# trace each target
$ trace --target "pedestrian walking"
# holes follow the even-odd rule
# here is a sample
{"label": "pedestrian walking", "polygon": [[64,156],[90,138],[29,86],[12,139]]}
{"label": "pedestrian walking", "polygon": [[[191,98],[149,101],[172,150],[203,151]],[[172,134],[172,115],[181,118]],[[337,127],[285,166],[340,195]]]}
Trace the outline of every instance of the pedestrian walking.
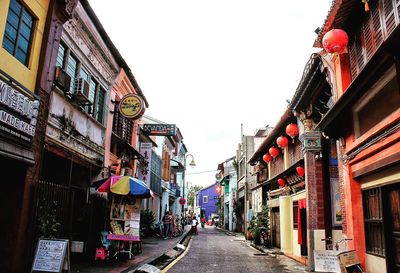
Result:
{"label": "pedestrian walking", "polygon": [[191,222],[191,233],[196,235],[198,234],[198,230],[197,229],[198,222],[196,218],[197,217],[193,217],[193,218]]}
{"label": "pedestrian walking", "polygon": [[171,218],[169,212],[167,211],[164,216],[162,220],[163,221],[164,231],[164,239],[167,239],[169,235],[171,226]]}

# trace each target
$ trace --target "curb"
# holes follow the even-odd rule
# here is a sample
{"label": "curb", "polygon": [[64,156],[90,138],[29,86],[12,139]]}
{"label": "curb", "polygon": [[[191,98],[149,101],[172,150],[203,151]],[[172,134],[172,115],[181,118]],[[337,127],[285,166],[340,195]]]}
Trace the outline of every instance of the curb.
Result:
{"label": "curb", "polygon": [[[147,259],[140,263],[121,271],[121,273],[132,273],[134,272],[144,265],[149,264],[150,264],[168,253],[169,251],[174,250],[174,249],[176,246],[175,244],[172,249],[168,250],[160,255],[154,256]],[[179,242],[179,244],[182,244],[188,235],[190,231],[190,229],[183,233],[182,238]],[[179,253],[180,254],[176,257],[180,256],[183,251]]]}

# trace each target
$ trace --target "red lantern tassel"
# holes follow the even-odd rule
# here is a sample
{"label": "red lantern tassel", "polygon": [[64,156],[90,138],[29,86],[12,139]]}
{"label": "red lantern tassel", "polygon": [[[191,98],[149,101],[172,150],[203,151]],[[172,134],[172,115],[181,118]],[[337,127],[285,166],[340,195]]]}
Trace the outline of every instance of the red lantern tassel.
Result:
{"label": "red lantern tassel", "polygon": [[369,10],[369,3],[368,5],[369,0],[362,0],[362,1],[365,5],[365,12],[368,12]]}

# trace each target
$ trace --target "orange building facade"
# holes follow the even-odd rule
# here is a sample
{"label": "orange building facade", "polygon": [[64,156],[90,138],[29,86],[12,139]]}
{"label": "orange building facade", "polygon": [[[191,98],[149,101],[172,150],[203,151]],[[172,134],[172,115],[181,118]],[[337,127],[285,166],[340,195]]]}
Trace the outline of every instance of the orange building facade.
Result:
{"label": "orange building facade", "polygon": [[326,32],[334,28],[344,29],[349,37],[348,53],[330,57],[333,64],[336,86],[332,90],[336,98],[335,105],[322,117],[317,126],[326,136],[337,141],[339,156],[339,172],[343,217],[342,228],[343,236],[353,239],[348,243],[348,249],[355,249],[366,272],[400,272],[400,113],[400,53],[399,49],[400,39],[400,0],[369,1],[370,11],[365,11],[361,1],[334,1],[333,5],[314,45],[321,48],[321,39]]}

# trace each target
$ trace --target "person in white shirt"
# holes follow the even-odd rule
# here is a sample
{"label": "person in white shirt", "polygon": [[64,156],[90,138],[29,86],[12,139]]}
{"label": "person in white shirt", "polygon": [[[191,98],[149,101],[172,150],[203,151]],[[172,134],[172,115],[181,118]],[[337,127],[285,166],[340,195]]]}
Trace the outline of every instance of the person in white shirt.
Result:
{"label": "person in white shirt", "polygon": [[191,224],[191,232],[196,235],[198,234],[197,228],[198,222],[196,218],[197,217],[193,217]]}

